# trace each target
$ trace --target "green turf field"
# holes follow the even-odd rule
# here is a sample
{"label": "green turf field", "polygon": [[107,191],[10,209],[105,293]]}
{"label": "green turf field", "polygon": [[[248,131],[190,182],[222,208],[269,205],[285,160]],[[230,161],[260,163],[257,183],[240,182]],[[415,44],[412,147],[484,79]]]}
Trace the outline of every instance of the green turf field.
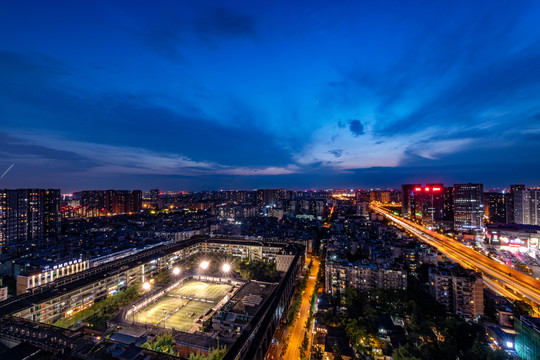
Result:
{"label": "green turf field", "polygon": [[[232,286],[228,285],[207,283],[196,281],[189,281],[173,291],[168,295],[162,297],[156,302],[148,305],[135,315],[135,321],[168,328],[173,328],[180,331],[189,331],[199,317],[211,308],[231,290]],[[167,310],[165,315],[163,309]]]}
{"label": "green turf field", "polygon": [[209,300],[214,303],[216,303],[220,300],[230,291],[232,287],[231,285],[219,284],[207,283],[199,281],[193,280],[187,282],[171,292],[171,295],[177,295],[197,300]]}
{"label": "green turf field", "polygon": [[173,314],[170,318],[166,320],[166,327],[175,329],[181,331],[189,331],[199,317],[201,315],[211,308],[213,304],[194,300],[190,300],[189,303],[177,312]]}
{"label": "green turf field", "polygon": [[[135,321],[137,322],[150,324],[155,325],[164,318],[164,316],[172,314],[177,308],[181,307],[186,304],[189,300],[185,299],[163,296],[156,302],[148,305],[135,315]],[[164,314],[164,309],[166,309],[166,314]]]}

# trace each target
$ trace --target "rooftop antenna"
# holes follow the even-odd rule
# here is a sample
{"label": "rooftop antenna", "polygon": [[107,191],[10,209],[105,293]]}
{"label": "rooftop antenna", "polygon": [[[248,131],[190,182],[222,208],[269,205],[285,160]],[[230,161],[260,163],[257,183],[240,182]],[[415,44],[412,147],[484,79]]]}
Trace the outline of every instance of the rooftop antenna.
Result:
{"label": "rooftop antenna", "polygon": [[0,179],[4,178],[5,175],[13,168],[14,164],[10,164],[12,165],[0,176]]}

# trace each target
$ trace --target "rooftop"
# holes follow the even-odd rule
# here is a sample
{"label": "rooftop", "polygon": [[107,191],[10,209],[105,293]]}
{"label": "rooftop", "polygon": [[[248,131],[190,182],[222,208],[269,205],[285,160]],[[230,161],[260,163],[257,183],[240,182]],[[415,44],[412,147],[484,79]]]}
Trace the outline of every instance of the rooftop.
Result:
{"label": "rooftop", "polygon": [[235,305],[229,312],[243,315],[254,316],[265,299],[273,292],[276,287],[276,284],[256,281],[253,280],[245,284],[233,297],[230,301],[236,301]]}

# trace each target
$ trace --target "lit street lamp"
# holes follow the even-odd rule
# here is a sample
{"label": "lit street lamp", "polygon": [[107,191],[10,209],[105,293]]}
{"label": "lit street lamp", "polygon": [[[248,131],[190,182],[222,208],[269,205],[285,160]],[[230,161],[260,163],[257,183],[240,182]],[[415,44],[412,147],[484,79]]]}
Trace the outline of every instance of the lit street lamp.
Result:
{"label": "lit street lamp", "polygon": [[209,266],[209,262],[205,260],[201,262],[200,267],[201,268],[203,275],[206,269],[207,270]]}
{"label": "lit street lamp", "polygon": [[179,275],[180,273],[180,268],[176,267],[174,268],[173,269],[173,274],[175,275]]}
{"label": "lit street lamp", "polygon": [[149,282],[144,282],[142,286],[143,288],[143,290],[147,291],[149,290],[151,286]]}
{"label": "lit street lamp", "polygon": [[224,273],[228,273],[231,269],[231,268],[230,264],[226,264],[228,263],[224,264],[223,263],[222,270]]}

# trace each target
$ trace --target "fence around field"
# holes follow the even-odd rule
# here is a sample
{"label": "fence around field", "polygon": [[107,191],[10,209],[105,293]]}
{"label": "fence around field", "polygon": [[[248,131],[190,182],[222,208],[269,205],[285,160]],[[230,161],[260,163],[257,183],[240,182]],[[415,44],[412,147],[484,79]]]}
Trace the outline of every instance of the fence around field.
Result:
{"label": "fence around field", "polygon": [[130,317],[134,319],[134,314],[138,312],[150,304],[156,301],[163,296],[179,287],[188,281],[194,280],[210,282],[220,284],[228,284],[237,286],[244,283],[244,281],[240,281],[232,278],[201,275],[189,275],[182,278],[170,285],[164,288],[156,289],[150,292],[142,299],[130,307],[125,314],[125,320],[129,320]]}

